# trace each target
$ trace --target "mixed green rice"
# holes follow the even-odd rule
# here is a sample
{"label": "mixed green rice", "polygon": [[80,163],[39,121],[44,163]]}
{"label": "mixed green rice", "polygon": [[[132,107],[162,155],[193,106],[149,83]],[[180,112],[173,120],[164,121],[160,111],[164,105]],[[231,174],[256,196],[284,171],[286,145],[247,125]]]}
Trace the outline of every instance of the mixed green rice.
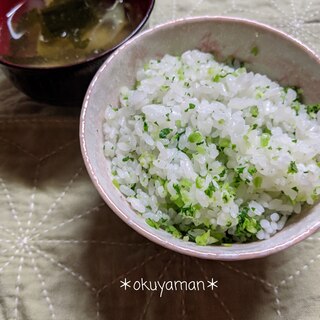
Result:
{"label": "mixed green rice", "polygon": [[181,57],[166,55],[160,60],[152,60],[138,71],[134,88],[122,88],[119,106],[107,106],[105,113],[104,133],[105,137],[104,148],[105,156],[111,159],[113,183],[126,197],[131,206],[146,219],[146,223],[156,228],[164,229],[176,237],[202,245],[231,243],[267,239],[281,229],[292,213],[300,213],[303,204],[313,204],[320,193],[320,120],[319,105],[303,105],[300,100],[300,92],[291,88],[283,88],[263,75],[252,73],[241,67],[235,68],[215,61],[213,55],[194,50],[185,52]]}

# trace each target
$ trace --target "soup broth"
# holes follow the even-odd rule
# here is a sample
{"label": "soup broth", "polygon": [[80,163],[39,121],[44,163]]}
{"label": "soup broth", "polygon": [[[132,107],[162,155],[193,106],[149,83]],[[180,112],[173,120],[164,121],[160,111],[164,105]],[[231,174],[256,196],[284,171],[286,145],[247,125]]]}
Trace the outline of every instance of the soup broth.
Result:
{"label": "soup broth", "polygon": [[132,17],[130,13],[131,5],[124,0],[51,0],[31,0],[18,2],[7,11],[0,27],[0,31],[2,46],[1,53],[2,59],[15,64],[23,64],[33,66],[59,66],[83,61],[90,57],[96,56],[120,43],[137,27],[139,17]]}

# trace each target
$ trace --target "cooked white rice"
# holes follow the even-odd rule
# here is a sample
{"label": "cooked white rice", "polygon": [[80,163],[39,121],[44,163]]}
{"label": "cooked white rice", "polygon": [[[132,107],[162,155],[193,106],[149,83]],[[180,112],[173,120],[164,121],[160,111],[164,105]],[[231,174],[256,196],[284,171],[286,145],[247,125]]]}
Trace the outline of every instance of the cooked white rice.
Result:
{"label": "cooked white rice", "polygon": [[259,239],[267,239],[283,227],[291,213],[299,213],[304,203],[313,204],[320,192],[320,125],[319,105],[307,106],[300,103],[297,91],[290,88],[283,88],[263,75],[247,72],[245,68],[235,68],[216,62],[211,54],[195,50],[186,52],[180,57],[166,55],[160,61],[152,60],[142,69],[137,72],[135,89],[122,88],[119,106],[107,106],[105,113],[104,133],[105,137],[104,148],[105,155],[112,160],[112,172],[114,185],[124,194],[133,208],[142,215],[151,226],[164,229],[177,237],[201,244],[241,242]]}

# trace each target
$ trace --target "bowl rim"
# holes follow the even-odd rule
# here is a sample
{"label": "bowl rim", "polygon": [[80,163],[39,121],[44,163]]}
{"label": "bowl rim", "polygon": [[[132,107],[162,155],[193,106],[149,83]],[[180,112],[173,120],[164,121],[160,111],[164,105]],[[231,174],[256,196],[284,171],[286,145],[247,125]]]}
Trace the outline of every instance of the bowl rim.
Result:
{"label": "bowl rim", "polygon": [[[257,27],[268,32],[275,33],[286,40],[292,42],[298,46],[313,60],[320,64],[320,58],[315,52],[300,41],[282,31],[263,23],[248,19],[235,17],[205,15],[201,16],[182,18],[167,22],[153,27],[137,35],[125,43],[108,57],[108,58],[99,69],[91,82],[84,99],[80,117],[79,134],[81,151],[87,171],[95,187],[110,209],[128,225],[140,234],[155,243],[165,248],[176,252],[203,259],[227,261],[235,261],[261,258],[279,252],[300,242],[313,234],[320,229],[320,219],[316,221],[307,229],[278,245],[263,249],[247,252],[228,252],[228,247],[225,247],[225,252],[210,252],[210,248],[214,248],[214,246],[208,246],[208,252],[202,252],[192,248],[187,248],[171,242],[153,233],[142,227],[135,222],[119,208],[115,204],[111,198],[107,195],[99,181],[100,179],[95,173],[88,155],[86,140],[86,127],[88,107],[95,84],[104,70],[108,65],[119,53],[138,39],[143,37],[160,29],[165,29],[171,26],[188,23],[208,21],[217,22],[237,22]],[[246,244],[235,244],[235,246],[241,246]]]}
{"label": "bowl rim", "polygon": [[125,38],[120,42],[111,48],[108,49],[95,56],[93,56],[77,62],[60,65],[54,66],[30,66],[22,64],[18,64],[7,61],[3,59],[0,54],[0,65],[6,67],[13,68],[21,70],[30,70],[34,71],[49,70],[62,70],[72,68],[80,67],[94,61],[109,55],[111,54],[120,47],[126,42],[138,34],[143,28],[146,24],[150,17],[155,5],[155,0],[149,0],[150,2],[148,9],[143,18],[132,32]]}

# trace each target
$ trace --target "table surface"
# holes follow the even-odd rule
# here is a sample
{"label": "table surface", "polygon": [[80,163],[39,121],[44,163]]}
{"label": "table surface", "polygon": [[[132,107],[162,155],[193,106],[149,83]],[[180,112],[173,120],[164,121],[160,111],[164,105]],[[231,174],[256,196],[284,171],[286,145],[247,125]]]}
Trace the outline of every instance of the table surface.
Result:
{"label": "table surface", "polygon": [[[101,200],[88,178],[79,150],[78,131],[79,110],[46,106],[34,102],[17,91],[1,74],[0,79],[0,202],[1,206],[0,235],[0,319],[46,320],[53,319],[69,320],[140,319],[201,319],[268,320],[273,319],[320,320],[320,289],[319,282],[320,252],[320,233],[316,234],[303,242],[285,251],[263,259],[229,263],[199,260],[171,252],[151,243],[129,228],[112,213]],[[277,0],[158,0],[150,21],[151,26],[175,18],[198,15],[224,15],[246,17],[273,25],[289,33],[313,48],[316,52],[320,52],[320,1]],[[137,290],[142,279],[169,283],[179,280],[206,282],[211,279],[217,280],[218,288],[199,290],[164,290],[162,296],[160,291]],[[120,281],[126,279],[136,286],[124,290]]]}

